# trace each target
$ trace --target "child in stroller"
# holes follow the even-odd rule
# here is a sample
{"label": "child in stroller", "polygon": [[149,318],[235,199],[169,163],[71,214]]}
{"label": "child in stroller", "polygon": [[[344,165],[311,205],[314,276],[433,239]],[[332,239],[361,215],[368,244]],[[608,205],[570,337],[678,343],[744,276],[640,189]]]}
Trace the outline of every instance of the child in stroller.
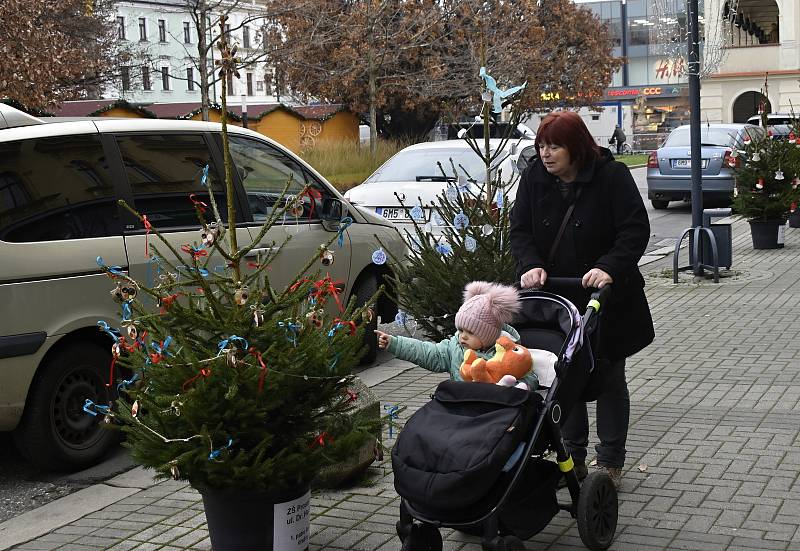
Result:
{"label": "child in stroller", "polygon": [[[451,380],[463,381],[460,369],[467,350],[472,350],[478,358],[489,359],[495,354],[495,343],[502,336],[516,342],[520,338],[517,330],[508,324],[522,307],[518,291],[513,287],[482,281],[474,281],[467,284],[464,291],[464,301],[455,316],[456,334],[438,343],[399,336],[393,336],[381,331],[374,331],[378,336],[378,346],[388,351],[401,359],[413,362],[429,371],[449,373]],[[530,390],[538,387],[536,375],[531,371],[520,379]],[[503,378],[502,384],[513,387],[518,381],[514,378]]]}
{"label": "child in stroller", "polygon": [[[450,527],[481,536],[484,551],[523,551],[524,541],[543,529],[561,508],[576,518],[581,539],[590,550],[605,550],[611,545],[616,528],[618,507],[616,490],[608,474],[598,470],[579,482],[561,436],[560,426],[575,402],[584,400],[597,373],[590,343],[598,325],[598,313],[611,287],[607,286],[593,293],[583,317],[569,300],[547,291],[524,291],[521,297],[523,307],[515,322],[525,346],[557,353],[556,376],[549,388],[531,392],[494,385],[448,381],[439,384],[432,400],[409,418],[392,452],[395,487],[402,500],[397,531],[405,551],[439,551],[443,547],[439,527]],[[563,475],[566,479],[571,502],[562,505],[557,498],[557,483]],[[564,284],[563,278],[549,278],[549,285]],[[555,451],[556,463],[545,456]]]}

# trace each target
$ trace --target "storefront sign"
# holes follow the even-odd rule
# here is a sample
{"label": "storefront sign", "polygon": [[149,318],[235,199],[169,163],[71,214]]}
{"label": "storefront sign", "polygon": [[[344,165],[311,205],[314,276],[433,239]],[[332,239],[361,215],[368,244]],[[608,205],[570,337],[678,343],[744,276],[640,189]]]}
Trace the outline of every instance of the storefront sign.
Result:
{"label": "storefront sign", "polygon": [[653,97],[677,97],[682,95],[687,91],[687,86],[683,85],[666,85],[662,86],[650,86],[626,88],[615,88],[607,89],[605,94],[606,98],[615,99],[635,98],[640,96]]}

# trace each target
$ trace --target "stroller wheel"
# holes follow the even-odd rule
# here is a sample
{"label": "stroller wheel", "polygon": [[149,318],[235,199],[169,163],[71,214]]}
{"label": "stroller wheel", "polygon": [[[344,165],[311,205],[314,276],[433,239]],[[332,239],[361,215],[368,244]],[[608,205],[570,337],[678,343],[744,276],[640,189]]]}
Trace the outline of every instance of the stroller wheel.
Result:
{"label": "stroller wheel", "polygon": [[[443,544],[440,532],[437,527],[427,524],[414,522],[404,537],[400,535],[402,543],[401,551],[442,551]],[[398,523],[398,534],[400,534],[400,523]]]}
{"label": "stroller wheel", "polygon": [[605,551],[612,543],[616,530],[618,515],[618,502],[616,490],[610,477],[605,472],[593,472],[582,482],[577,511],[577,522],[580,537],[585,546],[593,551]]}
{"label": "stroller wheel", "polygon": [[486,541],[482,542],[482,547],[483,551],[525,551],[525,547],[523,541],[512,535],[507,535],[505,536],[499,536],[488,542]]}

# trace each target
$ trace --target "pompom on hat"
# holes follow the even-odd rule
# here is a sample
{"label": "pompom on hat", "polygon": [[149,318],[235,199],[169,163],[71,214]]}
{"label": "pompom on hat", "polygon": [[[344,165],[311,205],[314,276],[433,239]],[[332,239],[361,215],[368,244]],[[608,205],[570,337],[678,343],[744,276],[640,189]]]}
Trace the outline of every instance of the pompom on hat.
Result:
{"label": "pompom on hat", "polygon": [[502,326],[510,322],[516,313],[520,311],[521,305],[519,293],[513,287],[482,281],[475,281],[467,284],[464,293],[465,300],[455,316],[455,325],[457,329],[468,331],[474,335],[486,346],[495,342],[500,335]]}

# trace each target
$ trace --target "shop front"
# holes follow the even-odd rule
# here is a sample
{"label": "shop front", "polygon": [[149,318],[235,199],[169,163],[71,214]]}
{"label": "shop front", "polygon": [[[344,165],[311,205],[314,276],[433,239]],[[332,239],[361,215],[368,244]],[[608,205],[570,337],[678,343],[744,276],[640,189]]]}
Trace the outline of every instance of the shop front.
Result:
{"label": "shop front", "polygon": [[632,146],[635,151],[649,151],[657,148],[669,132],[676,127],[689,122],[689,109],[688,84],[667,84],[630,87],[617,87],[607,89],[604,95],[604,102],[618,102],[621,108],[630,110],[632,118],[633,141]]}

